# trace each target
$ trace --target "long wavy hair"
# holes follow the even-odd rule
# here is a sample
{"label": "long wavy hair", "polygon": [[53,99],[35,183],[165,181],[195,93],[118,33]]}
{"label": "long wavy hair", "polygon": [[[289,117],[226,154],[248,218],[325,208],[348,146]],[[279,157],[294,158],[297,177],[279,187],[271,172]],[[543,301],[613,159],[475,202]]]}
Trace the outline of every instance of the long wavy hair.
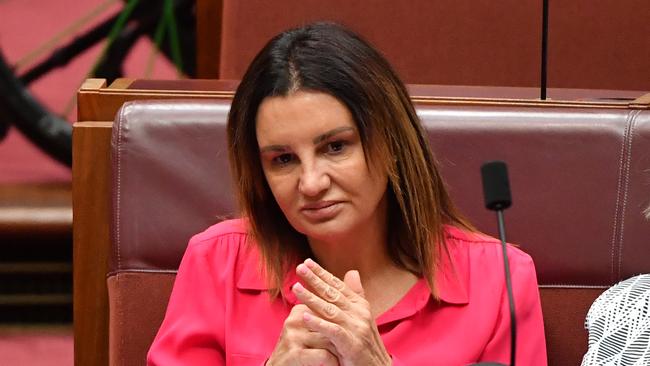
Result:
{"label": "long wavy hair", "polygon": [[426,135],[403,83],[383,56],[359,36],[342,26],[330,23],[316,23],[284,32],[272,38],[256,56],[246,72],[234,96],[228,120],[228,143],[230,164],[241,212],[250,220],[250,233],[260,251],[273,296],[277,295],[288,271],[311,254],[306,237],[295,230],[289,223],[276,202],[263,173],[256,133],[256,118],[259,106],[266,97],[285,96],[299,90],[322,92],[334,96],[349,109],[359,132],[367,161],[370,166],[385,171],[388,177],[387,197],[388,203],[388,252],[395,264],[404,269],[426,278],[433,294],[437,298],[434,278],[439,256],[446,251],[443,225],[449,224],[472,230],[471,226],[458,212],[451,201],[439,172]]}

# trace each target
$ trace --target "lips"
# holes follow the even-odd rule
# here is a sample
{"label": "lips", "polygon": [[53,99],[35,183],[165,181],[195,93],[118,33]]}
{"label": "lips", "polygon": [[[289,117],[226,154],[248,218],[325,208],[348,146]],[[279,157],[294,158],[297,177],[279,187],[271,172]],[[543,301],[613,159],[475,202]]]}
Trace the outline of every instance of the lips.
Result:
{"label": "lips", "polygon": [[330,206],[338,203],[338,201],[321,201],[317,202],[306,204],[302,207],[302,210],[316,210],[326,208]]}
{"label": "lips", "polygon": [[337,201],[320,201],[318,202],[310,203],[302,206],[301,211],[303,215],[310,219],[319,221],[326,220],[333,218],[339,211],[341,206],[341,202]]}

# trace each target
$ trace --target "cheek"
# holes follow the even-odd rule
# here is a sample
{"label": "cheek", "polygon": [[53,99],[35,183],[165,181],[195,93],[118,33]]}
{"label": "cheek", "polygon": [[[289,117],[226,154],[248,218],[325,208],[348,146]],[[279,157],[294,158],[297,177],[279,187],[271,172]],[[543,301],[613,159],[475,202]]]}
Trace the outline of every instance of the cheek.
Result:
{"label": "cheek", "polygon": [[387,190],[388,186],[388,177],[386,173],[382,172],[370,172],[366,169],[366,174],[364,178],[364,186],[367,187],[366,192],[367,196],[370,201],[379,201],[385,194]]}
{"label": "cheek", "polygon": [[346,173],[340,177],[340,181],[345,182],[356,189],[362,194],[370,194],[385,190],[387,186],[388,177],[386,173],[382,171],[377,171],[382,167],[370,168],[367,164],[362,154],[353,161],[348,162],[346,168],[339,170]]}
{"label": "cheek", "polygon": [[368,192],[368,200],[374,203],[378,202],[385,196],[387,189],[388,185],[386,177],[374,177],[370,183],[369,181]]}
{"label": "cheek", "polygon": [[293,192],[292,185],[289,178],[285,177],[269,176],[267,174],[266,178],[267,182],[276,201],[282,210],[286,213],[286,209],[291,205],[295,198],[295,193]]}

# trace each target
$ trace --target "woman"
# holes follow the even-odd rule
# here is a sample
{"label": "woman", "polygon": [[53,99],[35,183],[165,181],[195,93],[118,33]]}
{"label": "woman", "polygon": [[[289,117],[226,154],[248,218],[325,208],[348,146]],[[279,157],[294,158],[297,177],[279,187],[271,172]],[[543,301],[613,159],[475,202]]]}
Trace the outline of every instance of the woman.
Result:
{"label": "woman", "polygon": [[[228,137],[232,172],[244,219],[224,221],[193,237],[181,264],[165,318],[147,359],[151,365],[458,365],[481,361],[509,361],[510,349],[508,313],[498,241],[477,233],[458,213],[447,195],[423,130],[402,82],[382,56],[359,37],[338,25],[319,23],[281,33],[270,41],[253,60],[235,95],[229,116]],[[546,365],[543,325],[533,262],[529,256],[514,247],[508,248],[518,315],[519,345],[516,358],[521,365]]]}

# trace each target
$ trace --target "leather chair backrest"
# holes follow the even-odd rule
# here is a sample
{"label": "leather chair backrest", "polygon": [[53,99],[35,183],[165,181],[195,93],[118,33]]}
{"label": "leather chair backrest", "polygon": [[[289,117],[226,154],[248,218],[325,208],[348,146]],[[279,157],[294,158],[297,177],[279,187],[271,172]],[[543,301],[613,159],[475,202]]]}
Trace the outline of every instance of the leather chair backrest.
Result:
{"label": "leather chair backrest", "polygon": [[[644,218],[643,211],[650,201],[650,110],[621,109],[553,108],[502,106],[443,106],[419,103],[417,109],[426,129],[452,196],[460,208],[481,231],[496,235],[495,216],[484,209],[479,168],[484,161],[498,159],[508,161],[514,205],[506,212],[508,239],[530,253],[536,263],[542,296],[550,365],[577,364],[586,350],[587,335],[582,326],[588,307],[603,289],[631,275],[650,271],[650,222]],[[108,282],[110,307],[110,356],[112,365],[140,365],[162,319],[176,270],[189,238],[216,221],[236,215],[228,165],[225,132],[229,100],[215,101],[140,101],[127,103],[118,113],[113,130],[113,217],[112,224],[113,246]]]}

